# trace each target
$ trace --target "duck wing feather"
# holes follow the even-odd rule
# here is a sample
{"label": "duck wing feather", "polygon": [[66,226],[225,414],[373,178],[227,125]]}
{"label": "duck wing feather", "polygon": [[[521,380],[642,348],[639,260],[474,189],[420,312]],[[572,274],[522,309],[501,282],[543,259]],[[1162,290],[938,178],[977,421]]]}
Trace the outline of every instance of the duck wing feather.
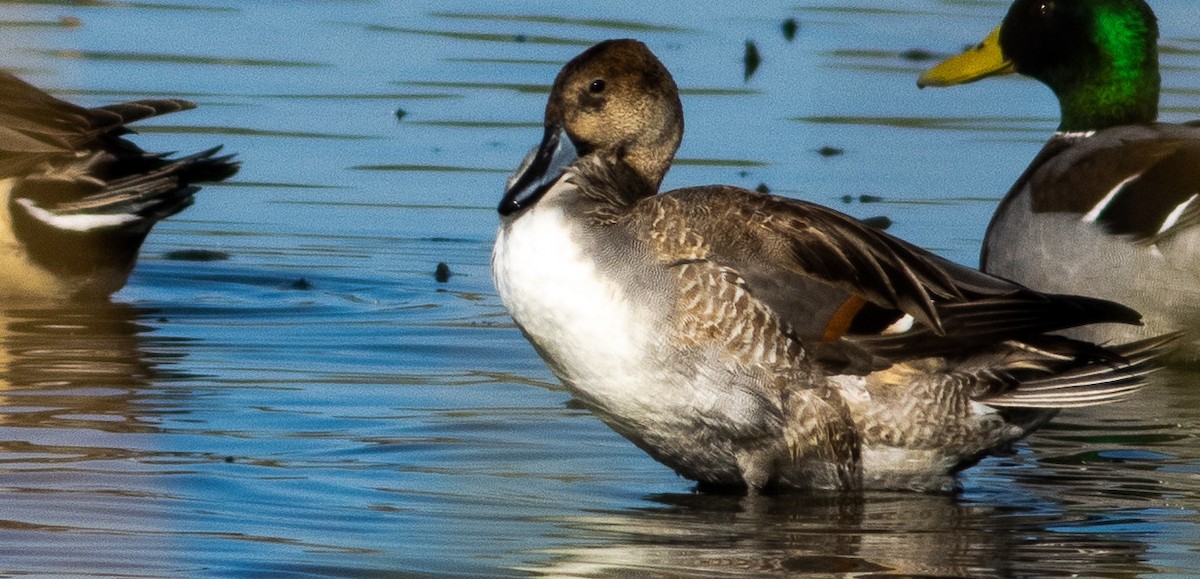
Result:
{"label": "duck wing feather", "polygon": [[683,189],[644,199],[636,209],[663,238],[682,241],[660,251],[669,261],[708,260],[739,275],[747,292],[771,310],[816,359],[834,371],[867,372],[898,361],[933,356],[962,356],[1007,340],[1017,340],[1080,325],[1105,322],[1139,323],[1139,313],[1113,302],[1091,298],[1040,293],[1011,282],[954,263],[821,205],[720,186]]}

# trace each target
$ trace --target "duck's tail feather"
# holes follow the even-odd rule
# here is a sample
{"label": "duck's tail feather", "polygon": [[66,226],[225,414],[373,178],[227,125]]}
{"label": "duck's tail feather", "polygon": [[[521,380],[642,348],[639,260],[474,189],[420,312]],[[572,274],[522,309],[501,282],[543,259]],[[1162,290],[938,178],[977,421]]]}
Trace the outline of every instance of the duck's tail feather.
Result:
{"label": "duck's tail feather", "polygon": [[110,130],[148,118],[196,108],[196,103],[180,99],[145,99],[140,100],[114,104],[88,109],[91,116],[91,132],[96,133]]}
{"label": "duck's tail feather", "polygon": [[[130,175],[104,183],[99,191],[80,196],[73,200],[52,201],[37,193],[41,187],[32,182],[24,184],[25,190],[19,191],[16,201],[24,207],[32,217],[50,226],[64,230],[85,231],[118,228],[147,229],[163,219],[181,211],[190,205],[199,188],[191,183],[198,182],[220,181],[236,173],[239,167],[232,155],[216,156],[221,147],[215,147],[198,153],[177,159],[161,161],[161,165],[149,171]],[[46,185],[61,191],[70,185],[60,180]],[[89,182],[80,180],[75,185],[80,188],[87,187]],[[96,187],[93,179],[90,187]]]}
{"label": "duck's tail feather", "polygon": [[[1105,349],[1113,355],[1101,358],[1092,356],[1072,359],[1065,369],[1047,374],[1042,370],[1039,376],[1022,379],[1017,387],[980,401],[992,407],[1056,409],[1100,405],[1124,400],[1144,387],[1148,376],[1158,368],[1158,359],[1169,350],[1180,337],[1179,333],[1172,333]],[[1060,365],[1061,361],[1046,360],[1047,370]],[[1014,368],[1014,374],[1020,369]]]}

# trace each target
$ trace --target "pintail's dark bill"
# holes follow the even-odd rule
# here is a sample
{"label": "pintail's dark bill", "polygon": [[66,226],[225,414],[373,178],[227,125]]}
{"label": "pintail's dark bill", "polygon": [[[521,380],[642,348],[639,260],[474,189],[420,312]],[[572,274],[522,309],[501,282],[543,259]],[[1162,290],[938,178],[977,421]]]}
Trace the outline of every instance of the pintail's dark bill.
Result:
{"label": "pintail's dark bill", "polygon": [[557,180],[570,164],[578,158],[578,152],[565,130],[558,125],[547,125],[541,144],[530,152],[510,179],[498,210],[501,215],[510,215],[534,204]]}

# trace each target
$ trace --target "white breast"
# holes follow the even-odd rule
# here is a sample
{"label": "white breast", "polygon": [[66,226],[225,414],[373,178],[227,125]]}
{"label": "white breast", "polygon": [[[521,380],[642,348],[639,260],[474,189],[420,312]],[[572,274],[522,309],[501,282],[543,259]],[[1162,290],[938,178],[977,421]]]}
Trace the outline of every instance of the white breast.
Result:
{"label": "white breast", "polygon": [[572,231],[580,225],[571,222],[560,209],[549,203],[540,203],[499,230],[493,254],[493,276],[499,295],[515,321],[525,331],[556,374],[579,394],[609,408],[633,402],[641,391],[645,392],[645,354],[651,334],[645,315],[633,303],[620,284],[602,274],[593,259],[585,253]]}

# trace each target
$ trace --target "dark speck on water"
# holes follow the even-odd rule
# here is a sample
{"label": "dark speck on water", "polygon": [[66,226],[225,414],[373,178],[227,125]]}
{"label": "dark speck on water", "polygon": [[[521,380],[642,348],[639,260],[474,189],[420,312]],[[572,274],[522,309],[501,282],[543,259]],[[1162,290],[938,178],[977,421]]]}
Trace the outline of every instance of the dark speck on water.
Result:
{"label": "dark speck on water", "polygon": [[766,194],[771,192],[769,186],[764,183],[759,183],[755,190],[760,193]]}
{"label": "dark speck on water", "polygon": [[855,196],[848,194],[841,197],[842,202],[848,204],[856,201],[860,203],[875,203],[884,201],[882,197],[868,194],[863,194]]}
{"label": "dark speck on water", "polygon": [[288,287],[293,290],[306,291],[313,289],[313,284],[305,278],[301,277],[290,283]]}
{"label": "dark speck on water", "polygon": [[450,267],[444,262],[439,262],[436,266],[434,274],[435,280],[439,283],[447,283],[452,275]]}
{"label": "dark speck on water", "polygon": [[865,224],[881,230],[887,230],[893,223],[889,217],[885,216],[876,216],[862,219],[861,221]]}
{"label": "dark speck on water", "polygon": [[905,59],[911,61],[918,62],[931,60],[937,58],[937,55],[927,50],[914,48],[905,51],[900,55]]}
{"label": "dark speck on water", "polygon": [[406,110],[402,108],[397,108],[394,113],[397,120],[403,120],[407,114]]}
{"label": "dark speck on water", "polygon": [[228,253],[214,250],[190,249],[169,251],[163,254],[164,259],[179,261],[204,262],[229,260],[230,256]]}
{"label": "dark speck on water", "polygon": [[745,49],[743,61],[744,63],[744,80],[748,82],[758,69],[762,60],[758,49],[755,43],[751,40],[745,41]]}
{"label": "dark speck on water", "polygon": [[784,39],[790,42],[793,41],[797,33],[799,25],[797,20],[794,18],[788,18],[782,23],[781,28]]}
{"label": "dark speck on water", "polygon": [[828,146],[823,146],[815,151],[820,155],[824,157],[828,157],[839,156],[844,154],[844,149],[836,147]]}

